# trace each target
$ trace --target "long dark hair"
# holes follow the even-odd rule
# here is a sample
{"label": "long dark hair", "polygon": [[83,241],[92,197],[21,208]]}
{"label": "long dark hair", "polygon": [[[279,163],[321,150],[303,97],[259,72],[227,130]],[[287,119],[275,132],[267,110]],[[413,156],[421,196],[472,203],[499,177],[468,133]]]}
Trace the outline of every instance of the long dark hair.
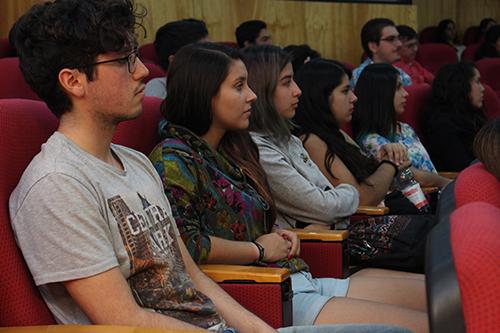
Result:
{"label": "long dark hair", "polygon": [[348,142],[340,131],[338,124],[330,109],[329,97],[334,89],[340,85],[344,77],[350,78],[350,72],[339,62],[323,59],[315,59],[303,65],[296,76],[296,81],[302,92],[294,120],[297,127],[294,132],[297,136],[305,135],[303,142],[306,142],[310,134],[315,134],[328,145],[324,165],[328,173],[335,178],[331,170],[331,166],[336,155],[339,157],[354,176],[358,182],[363,182],[376,170],[378,163],[373,159],[367,157],[360,152],[358,147]]}
{"label": "long dark hair", "polygon": [[360,75],[355,88],[355,94],[358,98],[353,115],[352,122],[353,135],[357,139],[366,134],[375,133],[390,139],[395,135],[397,128],[396,116],[394,106],[394,96],[396,91],[399,73],[392,65],[383,63],[368,65]]}
{"label": "long dark hair", "polygon": [[475,55],[475,60],[479,60],[483,58],[490,57],[500,57],[500,52],[496,48],[495,44],[500,37],[500,25],[495,25],[489,29],[486,33],[485,38],[483,42],[478,49]]}
{"label": "long dark hair", "polygon": [[475,64],[468,62],[462,62],[455,64],[448,64],[441,67],[432,83],[432,92],[429,106],[424,115],[424,131],[426,122],[432,122],[434,117],[441,117],[446,114],[451,123],[468,132],[475,133],[485,124],[486,120],[483,108],[478,108],[472,105],[470,100],[471,86],[471,81],[474,76]]}
{"label": "long dark hair", "polygon": [[[450,44],[450,42],[447,37],[446,31],[448,26],[450,23],[454,25],[456,30],[456,24],[453,20],[449,19],[442,19],[438,24],[437,29],[438,41],[439,43]],[[456,34],[454,39],[451,42],[456,43],[458,42],[458,35]]]}
{"label": "long dark hair", "polygon": [[[167,97],[162,104],[162,113],[166,120],[175,124],[187,128],[199,136],[204,135],[210,128],[212,121],[212,109],[211,102],[218,92],[222,83],[226,79],[232,61],[241,60],[240,52],[227,46],[210,43],[198,43],[183,47],[177,53],[170,67],[167,89]],[[276,217],[276,210],[273,198],[264,171],[260,165],[258,149],[247,131],[227,131],[220,142],[219,148],[241,168],[249,182],[268,204],[269,206],[266,230],[270,231]]]}

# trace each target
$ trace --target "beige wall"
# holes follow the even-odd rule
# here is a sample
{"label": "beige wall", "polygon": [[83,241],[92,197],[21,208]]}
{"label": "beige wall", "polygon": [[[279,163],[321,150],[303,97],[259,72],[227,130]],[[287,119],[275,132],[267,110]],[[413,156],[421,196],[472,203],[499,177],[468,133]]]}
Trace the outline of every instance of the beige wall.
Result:
{"label": "beige wall", "polygon": [[[147,8],[148,14],[143,23],[148,31],[145,38],[140,34],[141,43],[153,41],[156,29],[166,22],[182,18],[195,17],[206,21],[212,41],[234,41],[234,29],[241,21],[256,18],[266,21],[275,43],[282,45],[307,43],[327,57],[335,58],[357,64],[361,53],[359,32],[363,24],[369,19],[375,17],[389,17],[397,23],[405,23],[419,30],[423,27],[436,24],[441,18],[451,18],[457,21],[459,32],[470,25],[475,24],[484,16],[493,16],[500,20],[500,0],[413,0],[414,5],[395,5],[309,2],[274,0],[135,0]],[[6,37],[11,25],[29,6],[42,0],[0,0],[0,12],[3,16],[0,20],[0,37]]]}

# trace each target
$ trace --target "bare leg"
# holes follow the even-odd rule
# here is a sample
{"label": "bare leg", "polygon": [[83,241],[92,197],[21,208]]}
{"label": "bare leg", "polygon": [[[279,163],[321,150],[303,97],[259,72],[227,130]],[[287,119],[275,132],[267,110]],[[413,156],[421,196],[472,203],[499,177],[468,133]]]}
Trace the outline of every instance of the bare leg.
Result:
{"label": "bare leg", "polygon": [[429,333],[427,317],[426,313],[405,308],[403,308],[393,305],[361,300],[345,298],[333,298],[324,306],[315,321],[314,325],[325,324],[356,323],[389,324],[398,325],[409,329],[416,333]]}
{"label": "bare leg", "polygon": [[427,311],[425,285],[425,281],[417,279],[391,278],[354,276],[350,278],[348,293],[346,297],[349,298],[365,300],[394,305],[400,307],[425,312]]}
{"label": "bare leg", "polygon": [[414,273],[399,271],[385,269],[375,268],[366,268],[357,272],[350,277],[358,276],[367,277],[390,278],[402,278],[406,279],[410,278],[425,281],[425,275],[423,274]]}

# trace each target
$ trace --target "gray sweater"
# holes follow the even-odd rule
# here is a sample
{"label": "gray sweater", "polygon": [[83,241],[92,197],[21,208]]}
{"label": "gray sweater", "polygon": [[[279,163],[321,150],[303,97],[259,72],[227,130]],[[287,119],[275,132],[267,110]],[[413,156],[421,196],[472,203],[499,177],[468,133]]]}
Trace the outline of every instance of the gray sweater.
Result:
{"label": "gray sweater", "polygon": [[278,212],[277,224],[282,227],[294,227],[297,221],[327,225],[335,224],[337,229],[346,227],[345,218],[351,215],[356,211],[359,204],[359,194],[355,187],[344,183],[334,187],[321,172],[317,165],[312,161],[299,138],[292,136],[287,144],[281,145],[272,141],[272,136],[251,131],[252,138],[259,148],[260,162],[266,172],[272,193],[275,199]]}

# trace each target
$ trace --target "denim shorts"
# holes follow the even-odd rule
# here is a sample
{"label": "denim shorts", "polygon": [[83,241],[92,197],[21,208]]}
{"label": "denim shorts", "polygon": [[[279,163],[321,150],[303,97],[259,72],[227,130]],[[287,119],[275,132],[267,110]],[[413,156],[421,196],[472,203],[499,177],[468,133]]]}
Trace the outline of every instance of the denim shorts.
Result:
{"label": "denim shorts", "polygon": [[293,326],[306,325],[313,325],[316,318],[326,303],[333,297],[346,297],[349,284],[349,279],[320,278],[316,279],[312,277],[310,273],[302,271],[291,275],[293,295]]}

